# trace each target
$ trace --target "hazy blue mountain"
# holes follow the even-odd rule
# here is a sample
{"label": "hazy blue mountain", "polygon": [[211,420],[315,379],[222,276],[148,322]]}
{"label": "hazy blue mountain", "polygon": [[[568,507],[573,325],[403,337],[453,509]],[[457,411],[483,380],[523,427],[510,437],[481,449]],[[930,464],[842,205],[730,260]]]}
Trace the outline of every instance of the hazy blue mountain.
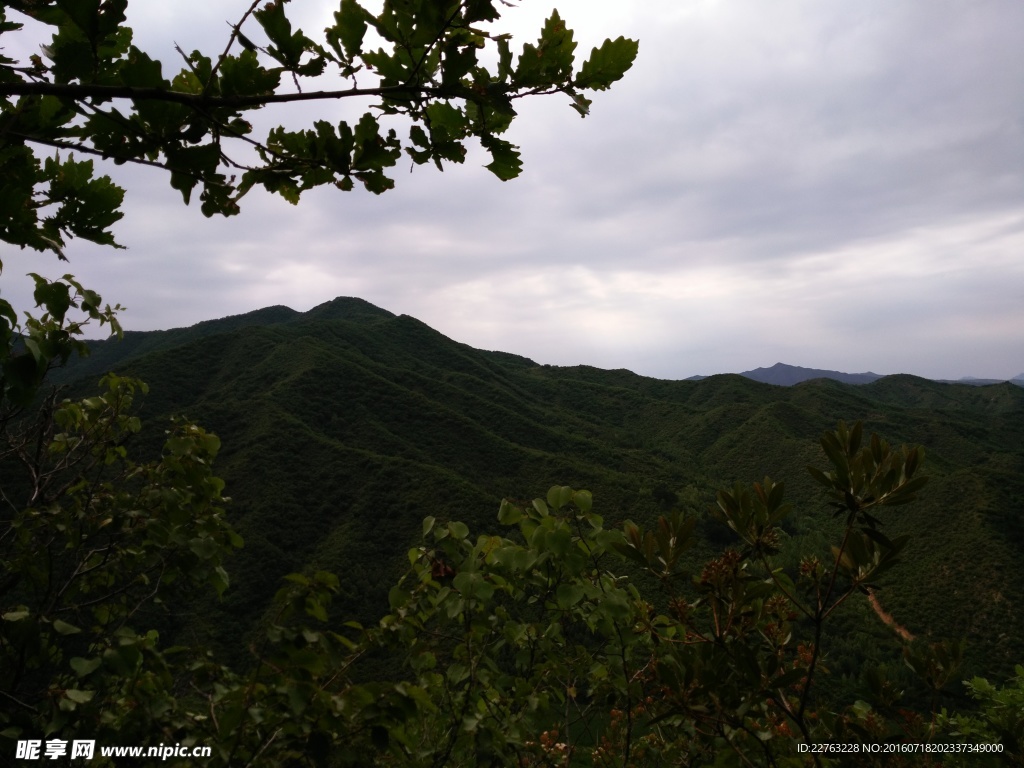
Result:
{"label": "hazy blue mountain", "polygon": [[986,386],[992,384],[1002,383],[1003,380],[972,377],[963,377],[957,380],[945,380],[943,379],[935,380],[941,383],[954,383],[965,384],[975,386]]}
{"label": "hazy blue mountain", "polygon": [[[807,368],[785,364],[780,362],[769,368],[759,368],[743,372],[738,375],[760,382],[782,386],[790,386],[815,379],[824,378],[851,384],[867,384],[885,377],[874,372],[848,373],[830,370]],[[985,386],[1002,383],[1004,379],[980,378],[968,376],[957,380],[939,379],[933,381],[945,384],[961,384],[973,386]],[[1010,380],[1010,382],[1024,387],[1024,373]],[[702,375],[694,375],[683,380],[686,381],[700,381],[709,377]]]}
{"label": "hazy blue mountain", "polygon": [[813,379],[822,378],[830,379],[850,384],[867,384],[882,378],[882,375],[871,372],[859,373],[847,373],[836,371],[801,367],[789,365],[780,362],[769,368],[759,368],[741,373],[744,377],[765,383],[785,386],[789,386]]}

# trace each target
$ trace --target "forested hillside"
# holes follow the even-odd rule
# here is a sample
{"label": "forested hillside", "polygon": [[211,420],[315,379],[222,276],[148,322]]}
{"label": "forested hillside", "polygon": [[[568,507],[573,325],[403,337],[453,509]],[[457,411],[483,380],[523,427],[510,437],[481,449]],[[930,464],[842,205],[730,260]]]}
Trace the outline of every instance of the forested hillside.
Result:
{"label": "forested hillside", "polygon": [[[141,413],[148,429],[139,439],[157,445],[169,414],[184,413],[223,438],[217,469],[227,484],[232,522],[245,539],[245,548],[227,564],[233,581],[221,604],[197,603],[187,629],[210,633],[228,649],[261,617],[285,573],[320,567],[340,575],[347,602],[339,609],[367,622],[386,610],[388,590],[407,567],[405,551],[418,540],[423,517],[464,520],[477,532],[495,528],[499,500],[532,498],[554,483],[589,489],[610,526],[629,518],[645,524],[675,505],[698,515],[706,553],[731,542],[731,531],[706,513],[716,488],[770,477],[786,481],[787,494],[796,505],[782,550],[795,564],[801,554],[821,548],[835,526],[805,466],[823,463],[818,437],[839,419],[859,420],[891,442],[923,444],[930,481],[917,503],[887,513],[887,531],[914,536],[902,562],[886,577],[877,599],[896,622],[918,637],[967,637],[966,676],[979,673],[1002,680],[1024,656],[1024,576],[1017,567],[1024,545],[1024,389],[1008,384],[981,387],[937,383],[910,376],[890,376],[859,387],[822,379],[782,388],[727,374],[693,382],[654,380],[623,371],[543,366],[515,355],[477,350],[449,339],[409,316],[397,316],[357,299],[338,299],[301,314],[280,306],[173,331],[126,334],[125,341],[95,343],[92,356],[63,371],[64,381],[85,391],[107,370],[138,376],[151,385]],[[833,647],[835,681],[858,677],[860,660],[896,639],[864,599],[846,607]]]}

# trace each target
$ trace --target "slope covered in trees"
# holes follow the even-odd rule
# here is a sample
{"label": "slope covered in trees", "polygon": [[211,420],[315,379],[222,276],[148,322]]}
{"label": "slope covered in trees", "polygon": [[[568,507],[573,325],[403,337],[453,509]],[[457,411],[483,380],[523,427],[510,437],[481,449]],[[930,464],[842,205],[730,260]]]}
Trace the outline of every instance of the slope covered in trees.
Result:
{"label": "slope covered in trees", "polygon": [[[221,605],[198,606],[191,629],[205,627],[230,647],[263,615],[284,574],[319,567],[342,576],[341,612],[372,621],[382,612],[388,590],[407,566],[403,554],[418,539],[424,515],[467,521],[477,532],[495,529],[494,512],[501,497],[526,499],[554,481],[591,489],[610,525],[628,518],[647,523],[675,505],[700,517],[699,538],[706,553],[731,543],[731,531],[706,513],[716,488],[769,476],[787,481],[787,493],[797,506],[787,522],[782,554],[793,562],[837,530],[805,468],[823,461],[816,439],[837,417],[860,421],[893,443],[914,442],[925,447],[930,484],[916,504],[894,510],[885,521],[893,535],[914,534],[913,546],[888,576],[877,598],[886,611],[919,638],[966,637],[968,644],[966,674],[986,674],[1002,680],[1024,656],[1024,578],[1014,566],[1024,547],[1024,390],[1008,384],[981,387],[941,384],[909,376],[893,376],[859,387],[821,379],[785,389],[730,375],[693,382],[655,381],[624,371],[542,366],[514,355],[476,350],[451,340],[411,317],[394,315],[357,299],[337,299],[303,314],[277,307],[174,331],[127,334],[125,343],[97,343],[91,356],[63,373],[87,389],[106,368],[136,375],[152,384],[142,412],[156,442],[163,416],[183,412],[221,437],[224,447],[217,464],[232,499],[231,518],[247,544],[229,565],[234,580]],[[841,618],[833,662],[837,680],[853,685],[865,657],[896,643],[895,633],[876,618],[867,599],[852,601]]]}

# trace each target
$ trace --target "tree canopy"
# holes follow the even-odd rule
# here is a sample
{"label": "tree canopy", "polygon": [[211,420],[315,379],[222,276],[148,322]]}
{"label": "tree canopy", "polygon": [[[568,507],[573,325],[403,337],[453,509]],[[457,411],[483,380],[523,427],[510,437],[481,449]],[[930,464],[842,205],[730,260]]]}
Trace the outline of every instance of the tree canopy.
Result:
{"label": "tree canopy", "polygon": [[[262,187],[296,203],[303,191],[328,184],[348,192],[358,183],[378,194],[395,185],[388,173],[405,153],[415,164],[463,163],[470,138],[478,141],[493,158],[487,168],[503,181],[516,177],[521,169],[520,152],[503,136],[516,116],[515,101],[528,97],[560,93],[579,114],[587,115],[591,102],[584,93],[608,88],[630,68],[638,51],[638,42],[621,37],[603,41],[577,69],[573,33],[555,10],[546,21],[536,43],[523,45],[516,56],[510,35],[497,30],[501,0],[386,0],[376,16],[355,0],[342,0],[331,25],[315,38],[291,24],[286,0],[252,3],[231,25],[221,51],[180,51],[180,63],[160,62],[135,46],[126,19],[128,0],[15,0],[0,7],[0,35],[26,34],[19,14],[53,29],[53,38],[25,63],[0,55],[0,239],[19,246],[61,253],[68,236],[116,246],[110,226],[121,217],[122,192],[106,177],[95,176],[92,158],[155,166],[168,171],[171,184],[188,203],[197,187],[203,214],[237,214],[240,200],[252,187]],[[276,127],[263,136],[255,136],[251,115],[277,105],[359,99],[367,110],[355,121],[318,120],[302,131]]]}
{"label": "tree canopy", "polygon": [[[997,765],[1019,758],[1024,708],[1024,666],[1002,690],[978,677],[965,686],[980,708],[957,715],[938,707],[940,692],[956,679],[963,643],[918,642],[905,646],[904,659],[933,698],[930,710],[910,708],[884,671],[868,670],[861,699],[826,706],[818,692],[829,676],[824,628],[853,595],[873,589],[907,544],[883,533],[893,508],[913,501],[924,484],[919,447],[897,447],[842,423],[821,438],[828,466],[813,472],[841,529],[829,552],[813,547],[794,569],[777,559],[784,520],[791,512],[782,484],[770,480],[718,492],[715,514],[736,534],[736,545],[700,564],[694,517],[674,511],[647,527],[631,521],[607,528],[588,491],[556,486],[533,502],[503,501],[498,514],[499,532],[474,535],[463,521],[425,518],[421,543],[408,551],[409,571],[390,591],[386,616],[366,629],[334,614],[330,603],[343,586],[337,574],[313,570],[289,575],[249,646],[249,664],[233,668],[200,648],[166,647],[157,631],[138,628],[206,582],[219,592],[229,584],[222,558],[241,542],[223,518],[222,484],[210,471],[220,442],[190,423],[175,425],[158,462],[136,463],[124,449],[124,436],[139,427],[129,408],[138,384],[113,377],[102,396],[55,405],[42,455],[28,442],[8,441],[18,460],[36,469],[27,504],[4,511],[0,558],[6,578],[0,584],[0,749],[11,755],[15,740],[95,738],[99,744],[174,744],[182,748],[168,764],[318,766],[654,766]],[[373,663],[383,657],[391,663],[385,675]],[[822,751],[809,745],[847,746]]]}

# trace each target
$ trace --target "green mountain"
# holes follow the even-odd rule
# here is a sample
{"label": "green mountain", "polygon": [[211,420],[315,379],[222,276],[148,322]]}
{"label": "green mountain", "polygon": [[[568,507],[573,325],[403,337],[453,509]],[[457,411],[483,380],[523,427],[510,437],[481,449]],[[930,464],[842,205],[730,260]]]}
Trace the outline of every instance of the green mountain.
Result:
{"label": "green mountain", "polygon": [[[593,490],[597,507],[610,524],[629,518],[647,523],[675,503],[697,515],[707,548],[693,554],[696,568],[713,549],[729,544],[731,532],[706,513],[716,488],[769,476],[787,481],[787,493],[796,504],[784,550],[794,568],[801,554],[825,548],[833,523],[805,466],[824,464],[817,439],[839,419],[858,420],[892,443],[922,443],[931,480],[918,503],[897,509],[886,521],[890,534],[911,533],[915,539],[877,596],[899,623],[920,637],[966,637],[970,643],[968,673],[1003,679],[1024,657],[1024,576],[1018,566],[1024,547],[1024,389],[1007,383],[988,386],[942,384],[902,374],[855,386],[822,378],[783,388],[727,374],[696,381],[658,381],[623,370],[543,366],[516,355],[478,350],[447,338],[412,317],[395,315],[358,299],[340,298],[301,314],[282,306],[169,331],[126,334],[124,342],[97,342],[92,355],[60,373],[73,390],[86,391],[107,369],[140,377],[152,387],[141,412],[150,430],[139,439],[156,446],[168,415],[181,412],[222,436],[219,471],[229,485],[234,523],[247,542],[230,567],[233,582],[222,604],[196,602],[190,627],[230,646],[258,620],[287,572],[315,567],[339,573],[347,596],[341,609],[367,622],[379,614],[427,515],[462,520],[478,531],[497,529],[496,512],[501,497],[532,499],[555,483]],[[865,600],[849,607],[830,660],[834,674],[856,677],[859,661],[881,647],[890,655],[896,640]]]}

